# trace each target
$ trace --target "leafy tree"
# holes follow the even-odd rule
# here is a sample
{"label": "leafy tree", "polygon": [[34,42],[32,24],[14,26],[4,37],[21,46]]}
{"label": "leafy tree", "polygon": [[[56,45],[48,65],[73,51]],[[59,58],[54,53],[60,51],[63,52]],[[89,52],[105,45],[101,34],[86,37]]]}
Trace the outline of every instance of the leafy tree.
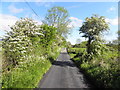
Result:
{"label": "leafy tree", "polygon": [[56,7],[52,7],[52,8],[48,10],[48,14],[46,16],[44,21],[43,19],[43,23],[50,25],[48,26],[53,26],[57,28],[57,33],[60,35],[62,35],[66,37],[67,34],[69,33],[70,29],[68,26],[70,23],[69,15],[67,10],[65,8],[61,7],[54,6]]}
{"label": "leafy tree", "polygon": [[41,37],[41,42],[46,49],[48,49],[49,52],[50,48],[54,45],[52,45],[55,40],[56,36],[56,28],[52,26],[48,26],[47,24],[43,24],[45,25],[41,25],[40,27],[44,35],[44,36]]}
{"label": "leafy tree", "polygon": [[72,47],[72,45],[70,41],[68,41],[67,44],[68,48]]}
{"label": "leafy tree", "polygon": [[71,42],[69,41],[66,42],[66,45],[67,53],[68,51],[72,46]]}
{"label": "leafy tree", "polygon": [[[56,39],[58,42],[57,42],[59,47],[60,46],[60,47],[66,47],[66,43],[67,43],[66,39],[62,36],[59,35],[59,38]],[[59,41],[58,41],[59,40]]]}
{"label": "leafy tree", "polygon": [[92,51],[90,50],[92,50],[91,46],[90,46],[93,41],[97,41],[99,43],[101,40],[100,36],[102,35],[102,32],[109,30],[109,27],[107,22],[106,24],[105,17],[96,15],[91,16],[93,17],[87,18],[89,17],[86,18],[84,23],[83,24],[81,28],[80,26],[80,31],[79,29],[80,33],[83,33],[84,34],[83,37],[88,38],[87,45],[87,52],[89,55]]}

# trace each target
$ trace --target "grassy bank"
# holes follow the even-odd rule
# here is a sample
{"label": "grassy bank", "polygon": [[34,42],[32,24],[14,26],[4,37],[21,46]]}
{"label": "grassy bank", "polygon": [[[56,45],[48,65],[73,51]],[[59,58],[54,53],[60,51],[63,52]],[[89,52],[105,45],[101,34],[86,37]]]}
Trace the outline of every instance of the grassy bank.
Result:
{"label": "grassy bank", "polygon": [[[48,71],[51,66],[53,61],[58,57],[61,47],[64,46],[62,38],[62,36],[58,35],[55,27],[44,24],[42,25],[37,25],[35,21],[34,23],[34,20],[27,18],[22,18],[18,21],[11,27],[11,31],[7,33],[7,34],[2,40],[2,47],[4,50],[2,56],[3,57],[2,62],[2,88],[36,88],[43,75]],[[59,37],[59,39],[57,39],[55,38]],[[62,42],[57,42],[60,40]]]}
{"label": "grassy bank", "polygon": [[[3,83],[2,88],[36,88],[39,82],[42,78],[44,74],[48,71],[52,64],[51,63],[49,59],[41,58],[38,59],[40,60],[35,61],[30,64],[31,63],[28,63],[22,66],[17,66],[19,67],[14,68],[10,71],[8,71],[4,73],[3,73],[2,77],[3,75],[3,81],[2,81]],[[34,59],[36,59],[35,57]]]}
{"label": "grassy bank", "polygon": [[107,51],[102,54],[103,55],[95,58],[94,58],[90,61],[85,62],[83,59],[86,59],[83,56],[84,51],[80,48],[76,48],[79,49],[79,54],[78,56],[78,52],[74,51],[77,49],[75,48],[76,49],[72,48],[69,48],[68,52],[72,59],[75,63],[83,72],[91,81],[92,82],[93,82],[95,86],[99,87],[108,88],[120,88],[119,84],[120,82],[120,64],[118,58],[118,51],[114,50],[110,51]]}
{"label": "grassy bank", "polygon": [[[11,68],[11,70],[9,71],[4,71],[2,74],[2,88],[35,88],[39,87],[37,86],[39,82],[42,78],[44,74],[48,71],[51,66],[52,66],[51,61],[50,59],[52,58],[52,59],[56,60],[57,56],[58,57],[60,50],[59,48],[59,50],[55,52],[50,52],[53,54],[46,57],[42,56],[41,57],[39,53],[41,52],[33,52],[32,55],[30,55],[28,56],[29,60],[29,62],[23,63],[22,64],[15,67],[16,68]],[[50,56],[51,58],[49,58]]]}
{"label": "grassy bank", "polygon": [[35,62],[34,63],[34,64],[27,67],[21,67],[15,68],[11,71],[9,72],[3,73],[3,84],[2,88],[33,88],[37,87],[37,85],[39,81],[42,77],[45,72],[46,74],[46,72],[50,67],[51,65],[49,61],[48,60],[44,60],[44,64],[43,61],[39,60],[41,61]]}

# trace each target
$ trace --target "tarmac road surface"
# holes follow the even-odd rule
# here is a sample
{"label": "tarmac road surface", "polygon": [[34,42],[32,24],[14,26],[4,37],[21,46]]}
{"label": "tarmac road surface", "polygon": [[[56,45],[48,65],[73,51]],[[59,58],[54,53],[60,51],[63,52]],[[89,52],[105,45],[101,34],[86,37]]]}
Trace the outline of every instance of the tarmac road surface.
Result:
{"label": "tarmac road surface", "polygon": [[44,75],[42,80],[41,80],[39,85],[37,86],[40,88],[90,88],[91,86],[88,82],[84,77],[84,76],[75,65],[70,59],[70,57],[67,52],[65,48],[64,47],[58,58],[53,64],[49,71]]}

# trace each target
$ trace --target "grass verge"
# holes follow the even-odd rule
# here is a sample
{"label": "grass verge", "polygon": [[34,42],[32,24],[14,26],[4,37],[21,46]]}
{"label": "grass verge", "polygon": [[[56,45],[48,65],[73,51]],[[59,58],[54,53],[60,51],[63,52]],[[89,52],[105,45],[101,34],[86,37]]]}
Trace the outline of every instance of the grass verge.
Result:
{"label": "grass verge", "polygon": [[[71,53],[76,49],[73,49],[72,47],[72,50],[69,50],[69,54],[72,59],[75,63],[85,75],[92,83],[93,85],[94,83],[95,87],[102,88],[120,88],[120,84],[119,86],[120,80],[120,64],[118,58],[118,52],[116,51],[112,51],[104,52],[102,56],[95,58],[90,61],[84,62],[85,61],[81,61],[81,57],[79,56],[75,57],[77,56],[72,56],[76,54]],[[80,53],[84,52],[83,51],[79,51],[79,52]],[[74,52],[74,53],[78,53],[78,52]]]}
{"label": "grass verge", "polygon": [[[37,56],[35,57],[30,58],[32,59],[32,62],[22,63],[23,64],[16,66],[18,67],[13,68],[9,71],[3,73],[2,76],[2,88],[37,88],[38,86],[39,81],[41,80],[43,76],[49,69],[52,65],[50,59],[51,58],[42,58]],[[60,52],[56,52],[55,54],[50,57],[54,58],[54,60],[58,57],[59,53]]]}

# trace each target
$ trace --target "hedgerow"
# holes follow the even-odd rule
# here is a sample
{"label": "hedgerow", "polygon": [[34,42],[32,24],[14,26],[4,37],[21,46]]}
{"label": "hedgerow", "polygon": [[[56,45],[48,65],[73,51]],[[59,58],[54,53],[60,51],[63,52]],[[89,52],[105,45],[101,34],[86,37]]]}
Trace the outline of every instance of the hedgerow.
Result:
{"label": "hedgerow", "polygon": [[[103,54],[99,56],[94,57],[92,56],[93,57],[90,61],[88,60],[87,62],[86,58],[87,60],[86,56],[85,58],[86,52],[85,52],[80,48],[76,48],[79,49],[79,53],[83,54],[80,57],[80,55],[76,57],[77,53],[78,52],[75,52],[76,54],[71,53],[75,50],[77,49],[75,48],[69,48],[68,52],[72,59],[75,63],[83,72],[90,80],[90,81],[94,83],[95,86],[101,88],[101,87],[106,88],[120,88],[119,84],[120,82],[120,67],[119,69],[120,65],[118,55],[118,51],[114,50],[110,50],[102,52]],[[110,48],[108,47],[107,47],[108,49]]]}
{"label": "hedgerow", "polygon": [[57,35],[56,32],[56,28],[51,26],[45,25],[37,25],[37,24],[34,20],[27,18],[23,18],[15,23],[15,25],[11,27],[11,31],[6,33],[8,34],[7,35],[3,40],[2,47],[3,45],[4,52],[3,56],[5,60],[3,60],[2,83],[2,88],[33,88],[37,87],[38,84],[43,75],[44,74],[45,74],[50,67],[51,65],[51,61],[49,57],[52,57],[54,61],[55,60],[59,54],[60,50],[60,46],[58,47],[56,39],[55,39]]}

